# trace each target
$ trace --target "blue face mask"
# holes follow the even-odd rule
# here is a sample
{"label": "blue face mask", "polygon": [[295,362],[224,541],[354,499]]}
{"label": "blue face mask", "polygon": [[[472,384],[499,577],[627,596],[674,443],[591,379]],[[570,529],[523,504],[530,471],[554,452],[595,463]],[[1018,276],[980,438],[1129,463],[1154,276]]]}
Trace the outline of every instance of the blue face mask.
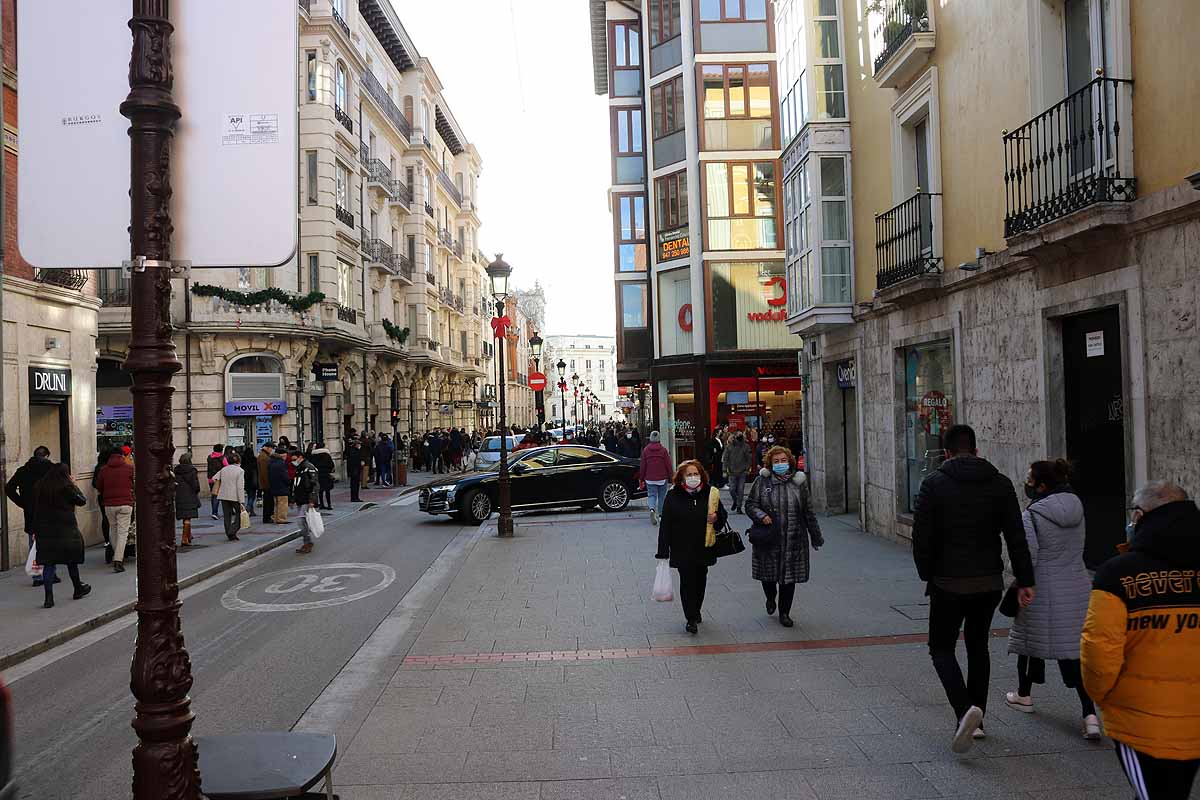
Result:
{"label": "blue face mask", "polygon": [[787,463],[774,463],[771,468],[775,475],[784,475],[788,473],[790,469],[790,465]]}

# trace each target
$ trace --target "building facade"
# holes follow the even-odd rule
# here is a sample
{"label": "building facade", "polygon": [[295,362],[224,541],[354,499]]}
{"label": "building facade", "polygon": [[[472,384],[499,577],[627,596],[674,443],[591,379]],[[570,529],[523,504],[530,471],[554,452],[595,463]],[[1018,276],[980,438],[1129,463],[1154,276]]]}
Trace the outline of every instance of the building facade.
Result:
{"label": "building facade", "polygon": [[[1146,479],[1166,479],[1200,491],[1200,373],[1196,255],[1200,250],[1200,160],[1186,144],[1200,135],[1200,82],[1187,61],[1189,36],[1200,27],[1200,8],[1186,0],[1025,0],[1005,5],[887,0],[860,16],[860,4],[831,0],[780,2],[777,35],[788,83],[783,99],[789,329],[803,336],[806,438],[815,501],[830,511],[858,510],[868,530],[903,538],[911,531],[913,498],[922,479],[943,460],[941,434],[951,423],[969,423],[978,431],[980,452],[1018,482],[1034,459],[1067,457],[1087,514],[1089,564],[1103,560],[1122,539],[1127,497]],[[842,105],[821,99],[821,92],[844,85]],[[820,73],[842,64],[840,77]]]}
{"label": "building facade", "polygon": [[[572,376],[578,376],[577,384],[594,393],[598,400],[593,409],[592,418],[602,420],[622,418],[617,409],[617,369],[615,336],[582,335],[552,335],[546,337],[544,363],[548,383],[545,402],[549,424],[563,425],[564,398],[567,424],[584,419],[584,412],[579,411]],[[566,364],[564,372],[568,386],[565,395],[557,386],[559,378],[556,365],[561,360]]]}
{"label": "building facade", "polygon": [[783,231],[779,69],[776,62],[775,4],[762,0],[648,0],[637,4],[592,0],[591,13],[595,90],[609,96],[612,161],[612,201],[617,312],[617,377],[623,387],[650,383],[655,424],[676,459],[693,458],[699,443],[718,425],[763,428],[791,440],[801,428],[801,387],[795,341],[785,325],[787,285]]}
{"label": "building facade", "polygon": [[[493,355],[484,256],[479,248],[477,182],[483,164],[446,103],[434,65],[420,55],[387,0],[317,0],[299,4],[300,43],[298,257],[276,269],[194,270],[189,282],[177,284],[172,306],[177,346],[186,368],[174,379],[177,447],[203,453],[216,443],[254,446],[286,435],[292,442],[322,441],[337,455],[351,430],[408,433],[452,425],[470,428],[478,424]],[[123,435],[129,401],[128,382],[121,367],[129,342],[128,284],[119,272],[107,272],[100,281],[101,311],[97,352],[99,437]]]}

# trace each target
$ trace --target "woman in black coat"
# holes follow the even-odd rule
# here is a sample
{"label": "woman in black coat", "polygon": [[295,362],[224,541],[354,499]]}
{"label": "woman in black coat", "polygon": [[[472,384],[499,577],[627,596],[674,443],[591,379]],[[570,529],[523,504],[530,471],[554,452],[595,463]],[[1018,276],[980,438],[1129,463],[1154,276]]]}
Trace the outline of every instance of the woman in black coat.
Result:
{"label": "woman in black coat", "polygon": [[241,463],[244,468],[244,483],[246,495],[245,509],[252,517],[255,513],[255,503],[259,495],[258,475],[256,453],[253,445],[247,445],[241,452]]}
{"label": "woman in black coat", "polygon": [[188,546],[192,545],[191,521],[198,516],[200,505],[200,487],[197,468],[193,465],[190,453],[180,454],[179,462],[174,469],[176,481],[175,500],[176,519],[182,521],[182,529],[181,546]]}
{"label": "woman in black coat", "polygon": [[34,487],[34,514],[37,521],[36,534],[37,561],[43,568],[44,608],[54,608],[53,590],[57,565],[65,564],[74,587],[73,599],[79,599],[90,593],[91,587],[81,581],[78,566],[84,562],[84,542],[76,521],[75,508],[87,505],[87,500],[74,482],[68,464],[58,463]]}
{"label": "woman in black coat", "polygon": [[702,622],[701,608],[705,592],[708,568],[716,563],[716,557],[706,545],[709,527],[715,532],[724,529],[727,513],[716,492],[715,504],[711,495],[708,475],[699,461],[691,460],[680,465],[673,479],[673,487],[667,494],[663,503],[656,559],[670,559],[670,566],[678,570],[680,599],[685,615],[687,632],[694,634],[698,631],[697,625]]}

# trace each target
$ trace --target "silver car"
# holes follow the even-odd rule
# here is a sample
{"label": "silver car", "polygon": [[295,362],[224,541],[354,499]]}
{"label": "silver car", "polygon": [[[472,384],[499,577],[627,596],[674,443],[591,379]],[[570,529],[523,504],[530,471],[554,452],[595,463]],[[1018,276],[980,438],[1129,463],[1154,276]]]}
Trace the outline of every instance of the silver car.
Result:
{"label": "silver car", "polygon": [[[476,468],[482,470],[499,463],[500,457],[500,436],[489,436],[484,439],[477,457]],[[517,434],[506,437],[506,448],[509,453],[526,438],[524,434]]]}

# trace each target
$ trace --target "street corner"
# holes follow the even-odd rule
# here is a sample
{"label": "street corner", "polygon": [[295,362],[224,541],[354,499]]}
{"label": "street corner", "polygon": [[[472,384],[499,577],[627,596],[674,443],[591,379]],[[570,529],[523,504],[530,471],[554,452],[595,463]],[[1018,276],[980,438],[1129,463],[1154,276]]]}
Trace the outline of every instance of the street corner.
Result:
{"label": "street corner", "polygon": [[304,611],[343,605],[367,598],[388,588],[396,579],[396,571],[387,565],[371,563],[335,563],[331,564],[312,564],[276,571],[244,580],[227,590],[221,598],[222,605],[228,610],[254,613]]}

